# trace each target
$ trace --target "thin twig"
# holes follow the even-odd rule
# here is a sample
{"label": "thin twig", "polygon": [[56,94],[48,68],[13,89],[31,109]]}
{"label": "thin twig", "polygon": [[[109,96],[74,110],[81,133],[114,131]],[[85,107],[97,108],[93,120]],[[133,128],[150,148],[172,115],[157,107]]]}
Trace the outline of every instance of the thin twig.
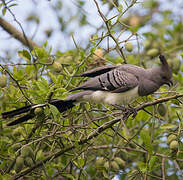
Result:
{"label": "thin twig", "polygon": [[163,156],[161,165],[162,173],[162,179],[165,180],[166,180],[165,169],[165,156],[164,158]]}
{"label": "thin twig", "polygon": [[182,170],[181,170],[179,165],[175,159],[174,161],[173,161],[177,168],[180,174],[180,176],[182,176],[183,178],[183,174]]}
{"label": "thin twig", "polygon": [[31,100],[27,97],[25,93],[22,89],[18,82],[11,74],[6,68],[3,68],[5,67],[0,64],[0,68],[1,66],[3,70],[10,76],[13,81],[15,81],[15,82],[20,90],[22,94],[30,104],[32,104]]}
{"label": "thin twig", "polygon": [[0,24],[4,30],[10,34],[12,36],[18,40],[23,44],[28,47],[30,51],[34,48],[32,47],[40,47],[29,38],[27,38],[27,37],[20,22],[18,21],[13,13],[10,8],[6,5],[5,0],[3,0],[3,3],[5,7],[10,13],[12,16],[14,20],[19,26],[22,32],[22,33],[20,32],[14,27],[2,18],[0,16]]}

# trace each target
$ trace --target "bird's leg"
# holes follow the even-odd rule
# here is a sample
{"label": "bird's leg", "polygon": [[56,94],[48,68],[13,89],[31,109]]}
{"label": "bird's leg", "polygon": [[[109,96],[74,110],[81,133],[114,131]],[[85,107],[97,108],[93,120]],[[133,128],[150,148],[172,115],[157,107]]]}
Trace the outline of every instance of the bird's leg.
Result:
{"label": "bird's leg", "polygon": [[129,114],[133,114],[132,118],[134,119],[136,117],[137,113],[136,108],[135,110],[132,106],[128,105],[128,107],[122,106],[115,104],[113,106],[118,109],[122,111],[124,114],[124,116],[128,116]]}
{"label": "bird's leg", "polygon": [[129,111],[133,114],[132,116],[133,120],[135,118],[137,114],[137,110],[134,108],[129,104],[128,107],[129,107]]}
{"label": "bird's leg", "polygon": [[124,106],[122,106],[115,104],[112,105],[117,109],[121,110],[123,112],[127,111],[127,108]]}

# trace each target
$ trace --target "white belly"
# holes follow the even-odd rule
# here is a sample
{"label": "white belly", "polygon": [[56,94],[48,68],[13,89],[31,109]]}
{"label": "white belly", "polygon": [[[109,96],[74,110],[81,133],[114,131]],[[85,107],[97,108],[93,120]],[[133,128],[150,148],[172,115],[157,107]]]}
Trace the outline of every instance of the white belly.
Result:
{"label": "white belly", "polygon": [[105,91],[96,91],[91,94],[92,95],[87,95],[83,96],[83,98],[82,99],[86,101],[90,101],[98,103],[115,104],[121,105],[119,104],[125,105],[129,103],[135,99],[139,96],[138,93],[138,87],[135,88],[129,91],[122,93],[113,93]]}

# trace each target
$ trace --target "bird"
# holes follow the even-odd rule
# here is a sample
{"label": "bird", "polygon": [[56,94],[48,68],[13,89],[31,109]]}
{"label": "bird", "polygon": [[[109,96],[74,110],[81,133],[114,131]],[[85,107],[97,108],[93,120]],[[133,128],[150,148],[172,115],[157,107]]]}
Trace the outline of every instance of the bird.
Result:
{"label": "bird", "polygon": [[[126,106],[131,102],[139,97],[146,96],[152,94],[159,89],[162,85],[166,84],[169,86],[173,85],[172,78],[172,73],[171,69],[166,60],[165,56],[161,55],[159,57],[161,64],[162,65],[146,69],[142,67],[130,64],[114,65],[99,67],[87,71],[74,76],[77,77],[89,77],[89,79],[79,86],[69,91],[71,92],[81,90],[68,96],[65,100],[55,99],[50,100],[49,103],[57,108],[60,113],[72,108],[78,103],[83,102],[89,102],[102,103],[112,105],[122,105]],[[32,104],[10,111],[2,113],[2,119],[11,118],[15,116],[19,115],[23,113],[30,112],[29,113],[7,124],[9,126],[15,125],[26,121],[34,117],[34,110],[39,107],[44,107],[48,104]]]}

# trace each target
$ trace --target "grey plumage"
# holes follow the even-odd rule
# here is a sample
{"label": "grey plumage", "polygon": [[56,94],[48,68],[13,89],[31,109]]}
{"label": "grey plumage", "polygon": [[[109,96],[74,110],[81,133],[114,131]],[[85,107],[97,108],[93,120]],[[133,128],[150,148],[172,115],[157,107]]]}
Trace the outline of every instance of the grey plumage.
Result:
{"label": "grey plumage", "polygon": [[[96,70],[94,69],[76,76],[87,77],[94,77],[85,82],[80,86],[70,91],[81,90],[91,90],[91,95],[97,91],[101,91],[109,96],[109,95],[110,94],[105,92],[109,92],[114,95],[115,93],[119,93],[129,95],[126,92],[137,89],[137,94],[133,94],[135,98],[139,96],[145,96],[151,94],[157,90],[158,89],[164,84],[168,84],[169,86],[172,82],[171,81],[172,73],[170,68],[165,58],[165,57],[160,55],[160,60],[162,64],[160,67],[154,67],[149,69],[145,69],[141,67],[133,65],[129,65],[129,64],[117,66],[113,66],[104,73],[102,68],[98,69],[97,70],[97,76],[96,74]],[[107,102],[107,103],[112,104],[116,103],[112,101],[111,102]],[[129,101],[134,98],[133,97],[129,97]],[[123,95],[122,97],[122,101],[121,101],[123,104]],[[103,68],[106,70],[106,67]],[[77,97],[77,93],[75,96]]]}
{"label": "grey plumage", "polygon": [[[73,107],[77,103],[83,101],[93,101],[98,103],[119,104],[127,104],[134,99],[140,96],[146,96],[153,93],[160,88],[163,84],[171,85],[172,83],[171,79],[172,73],[170,68],[164,56],[160,55],[159,57],[162,64],[161,66],[148,69],[145,69],[141,67],[127,64],[118,66],[109,66],[101,67],[91,70],[85,72],[79,75],[76,75],[76,77],[92,77],[80,86],[73,89],[70,91],[83,90],[75,94],[70,95],[66,100],[51,100],[49,103],[57,107],[57,109],[61,112]],[[26,111],[22,108],[8,112],[2,113],[2,118],[12,117],[14,113],[14,115],[20,114],[23,112],[27,112],[28,106],[25,106]],[[30,108],[31,110],[37,107],[33,104]],[[27,117],[23,120],[21,116],[21,122],[26,121],[28,116],[24,116]],[[14,125],[14,123],[13,123],[9,125]]]}

